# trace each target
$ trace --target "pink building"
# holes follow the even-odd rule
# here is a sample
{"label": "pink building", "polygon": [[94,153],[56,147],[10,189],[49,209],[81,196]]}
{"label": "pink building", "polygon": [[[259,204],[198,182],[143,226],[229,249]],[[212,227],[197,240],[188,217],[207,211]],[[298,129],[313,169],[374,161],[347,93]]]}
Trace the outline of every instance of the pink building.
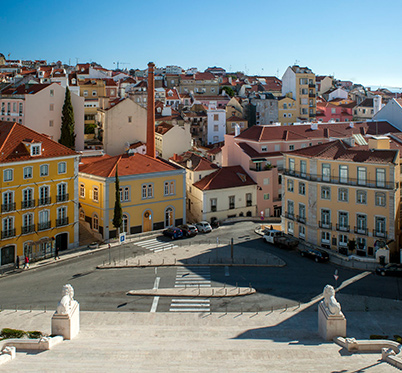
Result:
{"label": "pink building", "polygon": [[328,122],[332,121],[339,122],[345,122],[352,121],[353,118],[352,109],[355,105],[355,103],[351,104],[335,104],[332,102],[317,102],[317,106],[316,115],[317,120],[321,120],[323,122]]}
{"label": "pink building", "polygon": [[[55,141],[59,141],[61,130],[61,125],[62,109],[65,97],[65,89],[60,84],[54,83],[49,84],[43,84],[21,85],[18,87],[12,87],[4,89],[0,95],[0,120],[16,122],[27,126],[37,132],[45,134]],[[73,106],[75,121],[76,145],[75,150],[79,151],[84,149],[84,98],[71,93],[71,101]]]}
{"label": "pink building", "polygon": [[252,126],[236,136],[230,135],[225,135],[225,144],[222,148],[222,166],[229,166],[240,165],[257,184],[257,214],[265,216],[281,216],[282,194],[281,172],[284,168],[282,152],[299,149],[338,139],[354,137],[353,135],[377,135],[400,131],[384,120],[379,122],[341,123],[314,123],[310,125],[276,126],[271,125],[261,126]]}

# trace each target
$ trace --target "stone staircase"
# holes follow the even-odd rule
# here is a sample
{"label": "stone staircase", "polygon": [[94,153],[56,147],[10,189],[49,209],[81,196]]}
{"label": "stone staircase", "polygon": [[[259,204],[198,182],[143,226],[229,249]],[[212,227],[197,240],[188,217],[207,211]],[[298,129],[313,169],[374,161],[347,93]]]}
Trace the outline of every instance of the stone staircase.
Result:
{"label": "stone staircase", "polygon": [[80,246],[84,246],[96,241],[100,243],[104,241],[103,240],[102,235],[96,232],[92,231],[89,225],[89,223],[83,221],[79,221],[79,244]]}

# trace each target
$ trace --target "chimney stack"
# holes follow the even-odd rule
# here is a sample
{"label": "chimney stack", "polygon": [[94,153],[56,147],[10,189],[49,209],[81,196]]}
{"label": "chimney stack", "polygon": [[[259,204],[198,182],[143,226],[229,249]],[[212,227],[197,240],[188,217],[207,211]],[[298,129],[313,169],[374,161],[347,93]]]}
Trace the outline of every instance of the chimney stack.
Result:
{"label": "chimney stack", "polygon": [[156,158],[155,151],[155,106],[154,85],[155,87],[154,78],[154,70],[155,64],[151,61],[148,65],[148,79],[147,112],[147,136],[146,140],[147,144],[147,155]]}

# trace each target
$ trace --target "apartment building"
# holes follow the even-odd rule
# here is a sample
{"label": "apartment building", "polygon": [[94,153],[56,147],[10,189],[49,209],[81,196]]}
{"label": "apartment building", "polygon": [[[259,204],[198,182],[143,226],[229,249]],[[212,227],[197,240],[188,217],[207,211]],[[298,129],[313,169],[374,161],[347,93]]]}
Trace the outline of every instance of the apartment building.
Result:
{"label": "apartment building", "polygon": [[315,75],[312,70],[306,67],[302,67],[295,65],[290,67],[288,67],[282,78],[282,95],[287,95],[295,100],[297,112],[297,122],[306,122],[315,120],[316,114],[316,82]]}
{"label": "apartment building", "polygon": [[353,255],[375,258],[377,250],[388,247],[391,259],[396,259],[400,241],[400,150],[390,149],[389,137],[372,136],[368,140],[368,146],[353,146],[353,142],[339,140],[289,152],[284,154],[285,167],[283,175],[283,207],[282,222],[285,232],[313,244],[333,250],[345,255]]}
{"label": "apartment building", "polygon": [[78,210],[77,181],[79,157],[76,152],[21,124],[9,122],[0,122],[0,179],[1,209],[0,266],[13,265],[18,255],[21,263],[26,254],[32,260],[38,260],[45,257],[52,256],[56,247],[62,250],[78,247]]}

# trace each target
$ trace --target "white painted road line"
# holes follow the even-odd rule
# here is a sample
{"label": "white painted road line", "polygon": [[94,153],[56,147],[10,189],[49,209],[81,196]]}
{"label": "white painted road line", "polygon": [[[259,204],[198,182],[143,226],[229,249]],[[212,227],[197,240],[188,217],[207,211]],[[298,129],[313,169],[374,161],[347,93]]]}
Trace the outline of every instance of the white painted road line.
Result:
{"label": "white painted road line", "polygon": [[[156,312],[157,306],[158,306],[159,296],[155,296],[153,300],[153,301],[150,312]],[[156,277],[155,280],[153,289],[158,289],[160,281],[160,277]]]}
{"label": "white painted road line", "polygon": [[181,308],[170,308],[169,312],[210,312],[210,308],[199,309],[187,308],[179,309]]}
{"label": "white painted road line", "polygon": [[180,298],[178,299],[172,299],[172,302],[178,303],[183,302],[187,302],[204,303],[210,303],[210,300],[208,299],[184,299]]}

